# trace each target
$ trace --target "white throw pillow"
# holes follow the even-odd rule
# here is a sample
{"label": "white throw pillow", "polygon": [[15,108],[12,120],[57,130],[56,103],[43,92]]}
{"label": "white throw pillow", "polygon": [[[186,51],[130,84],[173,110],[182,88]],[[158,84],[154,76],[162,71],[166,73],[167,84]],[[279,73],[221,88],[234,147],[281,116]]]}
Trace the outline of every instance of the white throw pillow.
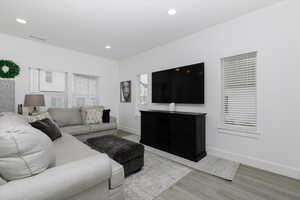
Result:
{"label": "white throw pillow", "polygon": [[85,123],[86,119],[87,110],[94,109],[98,110],[101,114],[101,121],[102,123],[102,118],[104,107],[102,106],[93,106],[91,107],[81,107],[80,109],[82,121]]}
{"label": "white throw pillow", "polygon": [[[27,123],[23,124],[23,121],[13,122],[8,122],[9,126],[5,127],[1,126],[0,133],[0,174],[2,178],[8,181],[25,178],[42,172],[55,164],[55,154],[52,142],[49,137],[40,131],[32,127]],[[5,115],[4,117],[0,117],[0,125],[8,121]]]}
{"label": "white throw pillow", "polygon": [[102,113],[97,109],[88,109],[84,111],[81,112],[85,112],[85,116],[84,123],[87,124],[97,124],[102,122]]}

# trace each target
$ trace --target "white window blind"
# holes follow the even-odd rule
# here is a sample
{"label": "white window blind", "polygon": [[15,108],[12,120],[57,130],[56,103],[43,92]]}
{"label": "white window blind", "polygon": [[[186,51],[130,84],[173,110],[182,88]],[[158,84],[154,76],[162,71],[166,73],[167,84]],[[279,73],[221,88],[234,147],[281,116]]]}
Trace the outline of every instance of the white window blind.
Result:
{"label": "white window blind", "polygon": [[45,108],[62,108],[67,107],[67,73],[61,72],[52,72],[41,69],[35,68],[30,68],[30,92],[33,93],[39,93],[44,95],[45,99]]}
{"label": "white window blind", "polygon": [[82,75],[76,75],[78,74],[74,75],[73,90],[73,105],[74,107],[87,106],[94,106],[98,104],[98,79],[97,77]]}
{"label": "white window blind", "polygon": [[223,122],[225,126],[234,126],[237,128],[242,127],[240,128],[256,129],[257,125],[257,87],[256,76],[257,52],[252,52],[250,53],[230,57],[222,58],[223,72]]}

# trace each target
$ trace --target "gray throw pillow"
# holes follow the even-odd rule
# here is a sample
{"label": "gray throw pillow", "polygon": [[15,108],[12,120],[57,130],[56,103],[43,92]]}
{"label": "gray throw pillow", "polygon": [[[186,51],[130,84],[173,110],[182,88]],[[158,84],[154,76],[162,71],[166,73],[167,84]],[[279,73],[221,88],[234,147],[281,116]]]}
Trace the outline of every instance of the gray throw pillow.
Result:
{"label": "gray throw pillow", "polygon": [[44,133],[53,141],[61,137],[63,137],[62,136],[61,132],[59,128],[55,123],[56,122],[52,122],[50,119],[46,118],[47,119],[38,120],[34,122],[30,123],[32,127],[33,127],[43,132]]}

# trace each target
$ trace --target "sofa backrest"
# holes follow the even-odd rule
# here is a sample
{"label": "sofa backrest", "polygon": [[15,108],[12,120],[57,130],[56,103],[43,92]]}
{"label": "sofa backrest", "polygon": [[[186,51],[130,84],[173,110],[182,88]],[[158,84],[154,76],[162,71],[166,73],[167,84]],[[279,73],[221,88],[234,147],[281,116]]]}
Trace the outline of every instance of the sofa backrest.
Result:
{"label": "sofa backrest", "polygon": [[61,127],[76,125],[82,125],[83,123],[81,116],[80,109],[81,108],[49,108],[48,111],[54,121]]}

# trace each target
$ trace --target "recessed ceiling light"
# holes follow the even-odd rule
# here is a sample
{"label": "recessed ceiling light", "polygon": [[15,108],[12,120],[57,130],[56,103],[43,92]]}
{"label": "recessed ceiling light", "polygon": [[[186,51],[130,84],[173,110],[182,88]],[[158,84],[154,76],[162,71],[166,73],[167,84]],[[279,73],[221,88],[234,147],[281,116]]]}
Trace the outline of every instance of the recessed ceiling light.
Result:
{"label": "recessed ceiling light", "polygon": [[27,21],[23,19],[19,18],[16,19],[16,20],[18,23],[25,24],[27,23]]}
{"label": "recessed ceiling light", "polygon": [[108,45],[104,47],[107,49],[111,49],[111,46]]}
{"label": "recessed ceiling light", "polygon": [[177,11],[175,10],[177,9],[171,8],[168,10],[168,14],[171,15],[175,15]]}

